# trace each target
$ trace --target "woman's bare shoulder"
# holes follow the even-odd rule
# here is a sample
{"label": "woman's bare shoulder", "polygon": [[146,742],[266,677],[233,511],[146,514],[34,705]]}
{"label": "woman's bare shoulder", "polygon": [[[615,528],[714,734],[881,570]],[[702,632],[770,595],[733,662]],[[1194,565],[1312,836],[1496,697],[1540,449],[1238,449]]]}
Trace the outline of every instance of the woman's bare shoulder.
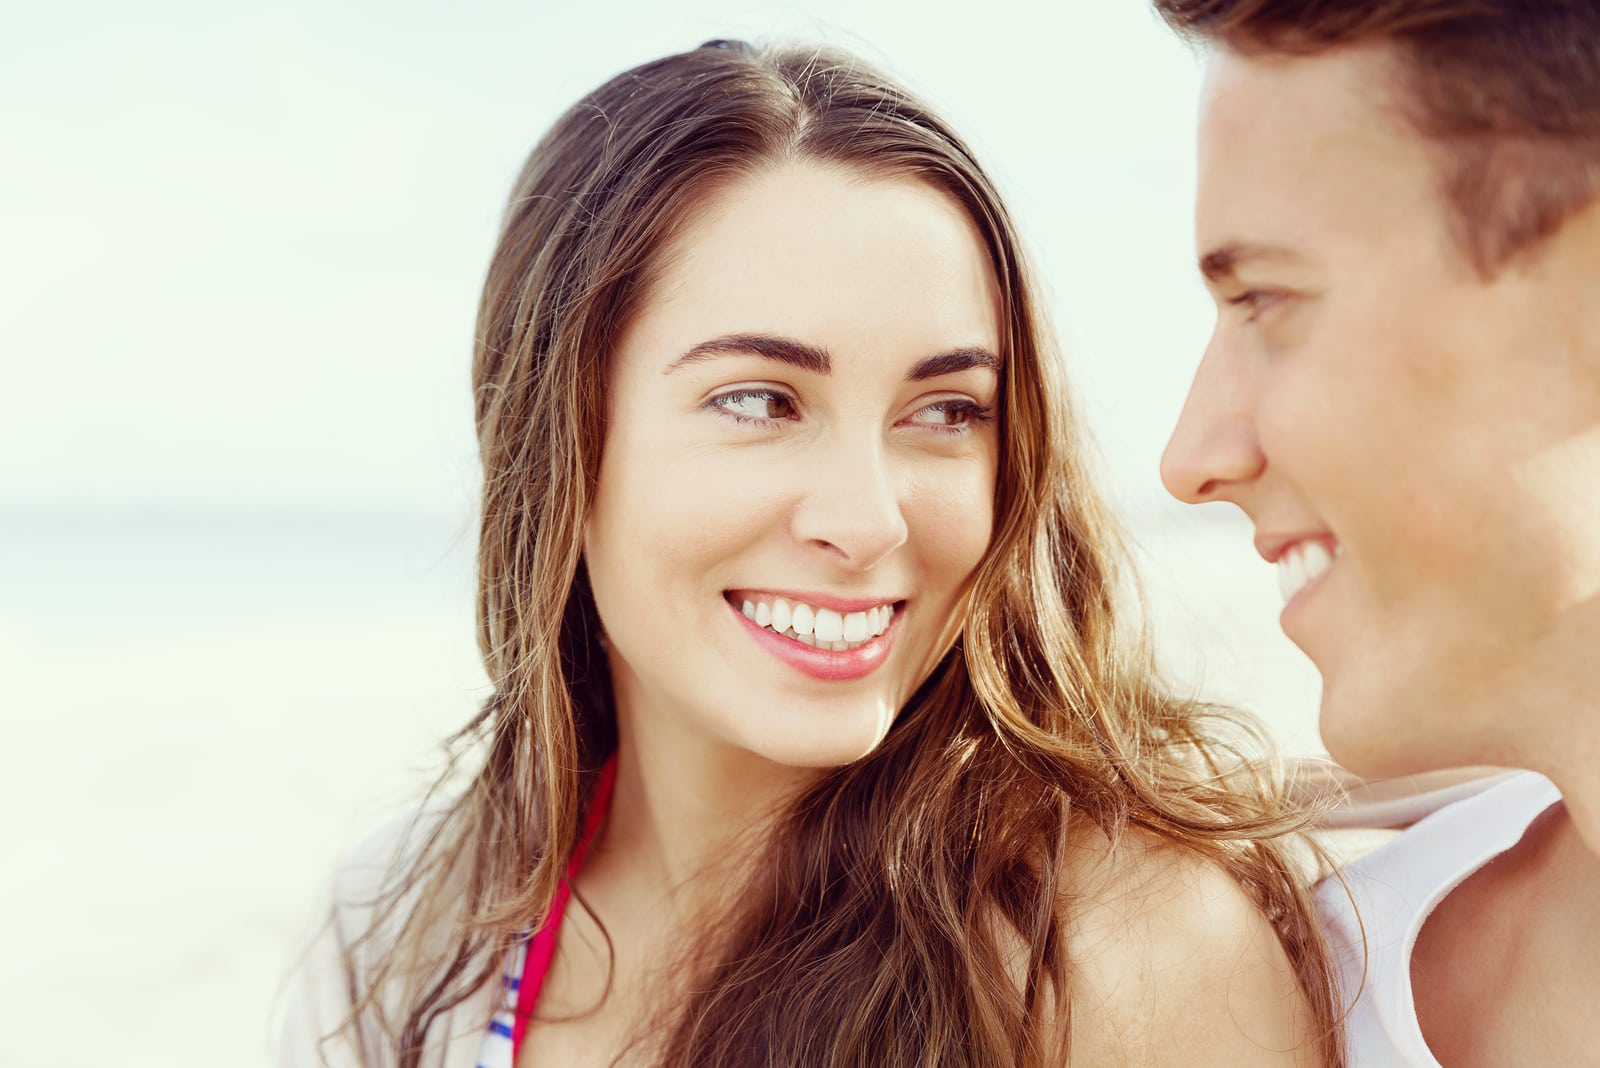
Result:
{"label": "woman's bare shoulder", "polygon": [[1082,834],[1069,862],[1072,899],[1069,923],[1073,975],[1071,989],[1073,1063],[1082,1064],[1151,1065],[1317,1065],[1320,1061],[1312,1031],[1313,1017],[1302,996],[1293,969],[1272,926],[1235,879],[1216,862],[1142,830],[1130,829],[1113,844],[1096,829]]}

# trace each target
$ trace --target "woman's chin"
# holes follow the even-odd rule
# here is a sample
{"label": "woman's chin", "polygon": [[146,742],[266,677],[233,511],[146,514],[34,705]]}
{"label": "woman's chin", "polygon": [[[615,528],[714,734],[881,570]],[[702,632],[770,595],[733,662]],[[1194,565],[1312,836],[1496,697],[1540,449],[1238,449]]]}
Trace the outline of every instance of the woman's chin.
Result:
{"label": "woman's chin", "polygon": [[832,715],[819,718],[826,721],[782,724],[757,732],[744,732],[744,737],[739,740],[743,748],[772,763],[788,768],[821,770],[845,766],[869,756],[881,743],[893,719],[892,714],[878,709],[865,709],[844,716]]}

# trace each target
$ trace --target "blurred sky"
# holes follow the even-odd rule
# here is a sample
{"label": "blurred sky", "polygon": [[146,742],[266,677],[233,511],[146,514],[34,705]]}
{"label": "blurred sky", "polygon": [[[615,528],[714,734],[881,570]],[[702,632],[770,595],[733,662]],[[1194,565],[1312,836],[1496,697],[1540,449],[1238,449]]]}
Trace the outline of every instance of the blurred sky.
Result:
{"label": "blurred sky", "polygon": [[0,33],[0,92],[6,156],[0,200],[0,513],[59,521],[217,515],[343,517],[371,514],[454,524],[472,508],[474,468],[466,377],[476,297],[510,181],[537,136],[571,101],[623,67],[718,36],[823,40],[862,52],[925,94],[968,136],[999,181],[1042,265],[1118,495],[1136,506],[1161,500],[1155,465],[1211,317],[1193,270],[1188,233],[1197,60],[1136,0],[938,7],[913,2],[425,4],[291,0],[283,3],[42,4],[10,7]]}

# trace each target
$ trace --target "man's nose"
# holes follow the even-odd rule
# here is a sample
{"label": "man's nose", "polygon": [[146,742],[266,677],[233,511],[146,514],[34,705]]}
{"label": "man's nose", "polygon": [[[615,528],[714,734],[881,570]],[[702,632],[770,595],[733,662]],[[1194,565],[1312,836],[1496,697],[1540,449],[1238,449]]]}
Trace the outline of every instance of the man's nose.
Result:
{"label": "man's nose", "polygon": [[1198,368],[1181,413],[1162,458],[1160,471],[1165,488],[1176,498],[1192,505],[1217,500],[1236,500],[1236,490],[1255,481],[1267,464],[1256,434],[1254,384],[1242,362],[1213,339]]}

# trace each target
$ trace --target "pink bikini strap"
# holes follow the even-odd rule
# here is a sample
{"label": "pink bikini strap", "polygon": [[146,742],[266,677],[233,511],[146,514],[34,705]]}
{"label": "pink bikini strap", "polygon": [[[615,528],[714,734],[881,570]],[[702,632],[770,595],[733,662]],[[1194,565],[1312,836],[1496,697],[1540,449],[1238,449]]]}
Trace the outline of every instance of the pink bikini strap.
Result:
{"label": "pink bikini strap", "polygon": [[576,877],[586,852],[608,807],[616,770],[616,759],[614,754],[601,769],[583,832],[568,864],[566,875],[558,885],[545,921],[527,942],[523,971],[519,981],[512,1037],[513,1060],[520,1046],[556,947],[561,923],[571,890],[571,880]]}

